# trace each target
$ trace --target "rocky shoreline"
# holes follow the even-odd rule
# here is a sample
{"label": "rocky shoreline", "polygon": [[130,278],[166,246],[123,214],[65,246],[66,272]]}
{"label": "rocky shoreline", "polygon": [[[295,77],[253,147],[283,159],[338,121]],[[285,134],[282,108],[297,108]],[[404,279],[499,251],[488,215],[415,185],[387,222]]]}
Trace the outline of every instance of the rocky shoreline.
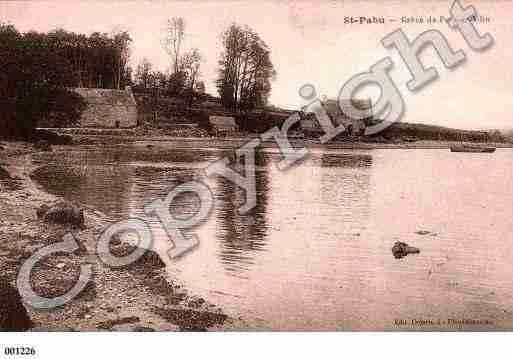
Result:
{"label": "rocky shoreline", "polygon": [[[85,228],[72,231],[81,248],[73,253],[57,253],[46,257],[38,263],[31,275],[31,282],[34,289],[40,296],[53,297],[61,295],[74,285],[80,273],[80,265],[92,265],[93,277],[81,294],[63,306],[48,310],[39,310],[27,307],[35,331],[180,331],[226,330],[235,322],[218,308],[202,299],[188,295],[184,287],[168,278],[163,263],[155,252],[150,251],[133,264],[123,268],[110,268],[103,264],[96,254],[96,240],[110,218],[91,208],[84,208]],[[60,241],[71,229],[63,225],[47,223],[37,216],[37,210],[44,205],[50,206],[62,200],[42,190],[31,180],[30,175],[36,166],[32,162],[31,157],[34,150],[30,143],[18,142],[3,142],[0,147],[0,270],[3,276],[11,285],[15,285],[17,274],[23,262],[41,248]],[[125,255],[133,250],[133,246],[121,241],[111,241],[111,252],[117,255]]]}

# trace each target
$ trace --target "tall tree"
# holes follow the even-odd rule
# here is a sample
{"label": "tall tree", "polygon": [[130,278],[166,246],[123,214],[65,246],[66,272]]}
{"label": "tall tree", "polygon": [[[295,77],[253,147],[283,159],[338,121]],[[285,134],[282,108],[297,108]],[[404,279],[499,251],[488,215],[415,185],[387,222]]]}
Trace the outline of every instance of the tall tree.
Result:
{"label": "tall tree", "polygon": [[105,33],[94,33],[89,36],[58,29],[45,34],[34,31],[19,33],[13,26],[0,24],[0,86],[0,125],[3,129],[3,134],[10,133],[27,137],[42,118],[47,124],[51,120],[57,125],[69,124],[78,120],[83,103],[70,88],[77,87],[121,88],[130,83],[130,70],[128,63],[130,53],[129,48],[131,41],[129,34],[125,31],[114,32],[110,35]]}
{"label": "tall tree", "polygon": [[189,99],[189,106],[191,106],[194,98],[195,88],[198,78],[200,74],[200,69],[201,63],[203,59],[198,49],[194,48],[183,55],[182,62],[182,68],[186,75],[187,81],[187,85],[188,89],[187,91]]}
{"label": "tall tree", "polygon": [[128,64],[130,57],[130,44],[132,40],[128,32],[119,30],[118,32],[114,31],[111,35],[113,51],[114,51],[114,60],[112,69],[114,78],[114,88],[121,89],[121,85],[128,82],[128,72],[129,74]]}
{"label": "tall tree", "polygon": [[23,34],[19,33],[12,25],[0,25],[0,67],[2,71],[0,75],[0,117],[1,136],[9,137],[30,137],[37,125],[38,121],[52,116],[67,123],[77,121],[84,105],[80,97],[68,88],[76,86],[77,80],[77,73],[73,71],[73,63],[68,56],[72,48],[67,41],[56,41],[51,36],[33,31]]}
{"label": "tall tree", "polygon": [[224,48],[219,61],[219,76],[217,82],[218,91],[222,101],[226,107],[238,109],[251,109],[266,104],[271,90],[271,80],[275,79],[276,73],[270,58],[270,51],[265,42],[261,39],[257,33],[247,26],[241,26],[237,24],[232,24],[221,35],[222,43]]}
{"label": "tall tree", "polygon": [[181,69],[181,63],[180,65],[182,47],[185,34],[185,20],[180,17],[174,17],[167,20],[166,23],[164,32],[163,45],[165,50],[171,58],[172,64],[173,74],[177,74]]}

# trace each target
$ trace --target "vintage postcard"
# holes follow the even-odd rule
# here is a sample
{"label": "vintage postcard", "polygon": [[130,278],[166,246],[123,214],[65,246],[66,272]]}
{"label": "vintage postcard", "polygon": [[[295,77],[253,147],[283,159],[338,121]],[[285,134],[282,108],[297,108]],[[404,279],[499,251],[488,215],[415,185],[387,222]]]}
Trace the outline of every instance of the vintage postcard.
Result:
{"label": "vintage postcard", "polygon": [[[155,332],[188,331],[244,332],[419,331],[511,331],[513,327],[513,234],[513,94],[512,1],[442,0],[198,1],[0,1],[0,332]],[[0,356],[35,355],[38,348],[5,345]]]}

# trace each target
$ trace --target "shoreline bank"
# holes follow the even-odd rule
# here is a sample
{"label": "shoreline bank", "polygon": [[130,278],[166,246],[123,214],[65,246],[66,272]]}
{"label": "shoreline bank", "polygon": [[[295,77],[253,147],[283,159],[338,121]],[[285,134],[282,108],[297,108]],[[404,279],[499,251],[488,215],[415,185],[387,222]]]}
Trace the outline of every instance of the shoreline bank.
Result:
{"label": "shoreline bank", "polygon": [[[39,131],[48,132],[68,137],[69,141],[76,145],[127,144],[145,142],[167,142],[178,148],[188,148],[196,146],[213,146],[230,149],[240,147],[246,143],[259,137],[256,133],[241,134],[232,136],[197,136],[193,133],[185,132],[178,134],[172,131],[168,133],[164,130],[156,128],[148,128],[138,127],[134,129],[71,128],[40,128]],[[408,136],[401,138],[395,138],[387,140],[383,138],[351,137],[333,140],[321,145],[318,139],[306,137],[297,138],[293,136],[288,139],[294,148],[302,147],[320,149],[353,149],[357,150],[384,149],[448,149],[452,146],[465,144],[493,146],[499,148],[513,148],[513,142],[498,142],[488,141],[480,142],[418,139],[414,140],[407,140]],[[263,148],[278,148],[277,142],[273,139],[260,142]]]}
{"label": "shoreline bank", "polygon": [[[34,324],[33,331],[179,331],[226,330],[234,322],[222,310],[200,298],[189,295],[184,287],[176,281],[169,279],[162,262],[155,252],[149,251],[149,259],[145,257],[129,266],[117,269],[108,267],[102,263],[96,254],[96,239],[111,219],[93,208],[84,207],[86,229],[72,233],[84,249],[73,253],[59,253],[43,258],[32,271],[31,281],[33,288],[40,296],[53,297],[61,295],[74,285],[80,273],[80,265],[92,265],[93,277],[81,294],[63,306],[48,310],[27,309]],[[0,269],[7,280],[15,286],[17,274],[23,262],[43,247],[59,242],[70,229],[64,226],[49,224],[37,219],[36,210],[43,204],[50,205],[63,200],[46,192],[29,177],[38,166],[32,163],[32,144],[20,142],[3,142],[0,152],[0,167],[4,170],[0,180]],[[130,251],[130,246],[120,242],[115,244],[119,252]]]}
{"label": "shoreline bank", "polygon": [[[74,135],[73,137],[78,145],[109,145],[165,143],[181,149],[200,147],[216,147],[222,149],[235,149],[242,146],[256,137],[239,138],[220,138],[184,137],[162,136],[138,136],[134,137],[128,136],[96,135]],[[315,141],[290,139],[290,143],[295,148],[305,147],[309,149],[322,149],[335,150],[339,149],[356,150],[391,149],[449,149],[454,145],[475,145],[492,146],[498,148],[513,148],[513,143],[505,143],[485,142],[481,143],[450,141],[436,141],[424,140],[415,142],[387,143],[355,142],[332,142],[325,144],[321,144]],[[266,148],[279,148],[275,141],[270,140],[261,142],[261,147]]]}

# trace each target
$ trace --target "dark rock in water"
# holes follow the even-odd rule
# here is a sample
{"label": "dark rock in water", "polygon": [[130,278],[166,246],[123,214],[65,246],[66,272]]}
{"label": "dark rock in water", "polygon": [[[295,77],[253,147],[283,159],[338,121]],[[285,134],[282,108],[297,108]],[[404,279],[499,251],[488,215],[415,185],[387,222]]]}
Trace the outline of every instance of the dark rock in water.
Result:
{"label": "dark rock in water", "polygon": [[431,233],[430,231],[424,230],[421,230],[414,232],[419,235],[427,235]]}
{"label": "dark rock in water", "polygon": [[69,224],[75,227],[82,228],[84,227],[84,217],[83,210],[74,205],[70,203],[65,202],[61,202],[51,206],[52,207],[43,204],[37,211],[38,218],[50,223],[65,224]]}
{"label": "dark rock in water", "polygon": [[410,246],[403,242],[398,242],[400,241],[396,242],[392,248],[392,252],[395,258],[397,259],[402,258],[409,254],[418,253],[420,253],[420,250],[418,248]]}
{"label": "dark rock in water", "polygon": [[32,328],[32,323],[24,306],[23,305],[21,297],[16,288],[10,285],[5,278],[0,278],[0,331],[25,331]]}
{"label": "dark rock in water", "polygon": [[45,140],[37,140],[39,141],[35,142],[33,146],[34,148],[35,149],[39,151],[52,151],[52,148],[49,142]]}

